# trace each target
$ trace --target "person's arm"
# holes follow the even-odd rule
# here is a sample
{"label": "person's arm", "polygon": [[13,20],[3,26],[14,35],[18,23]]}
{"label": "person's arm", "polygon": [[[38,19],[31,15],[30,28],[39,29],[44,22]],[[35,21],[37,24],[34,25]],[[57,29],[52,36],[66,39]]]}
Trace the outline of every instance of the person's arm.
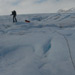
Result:
{"label": "person's arm", "polygon": [[11,15],[10,13],[10,16],[14,15],[13,14],[13,10]]}

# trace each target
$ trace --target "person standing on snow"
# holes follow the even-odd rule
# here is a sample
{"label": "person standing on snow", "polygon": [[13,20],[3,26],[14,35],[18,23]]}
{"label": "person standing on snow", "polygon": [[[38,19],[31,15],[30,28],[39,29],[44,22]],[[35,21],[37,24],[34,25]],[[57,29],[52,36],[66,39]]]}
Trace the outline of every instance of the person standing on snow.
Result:
{"label": "person standing on snow", "polygon": [[17,15],[15,9],[14,12],[13,10],[11,15],[13,15],[13,22],[17,22],[16,15]]}

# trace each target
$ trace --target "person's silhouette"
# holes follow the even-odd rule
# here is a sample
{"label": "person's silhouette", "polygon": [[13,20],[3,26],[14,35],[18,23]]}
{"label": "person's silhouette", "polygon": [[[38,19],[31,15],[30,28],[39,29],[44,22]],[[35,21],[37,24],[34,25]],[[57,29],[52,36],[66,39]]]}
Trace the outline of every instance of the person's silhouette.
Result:
{"label": "person's silhouette", "polygon": [[16,15],[17,15],[15,9],[14,12],[13,10],[11,15],[13,15],[13,22],[17,22]]}

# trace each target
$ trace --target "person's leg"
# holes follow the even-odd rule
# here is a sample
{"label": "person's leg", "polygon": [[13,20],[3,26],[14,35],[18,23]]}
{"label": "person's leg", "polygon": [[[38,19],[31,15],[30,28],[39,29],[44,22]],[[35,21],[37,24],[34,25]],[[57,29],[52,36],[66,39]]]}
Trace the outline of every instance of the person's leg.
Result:
{"label": "person's leg", "polygon": [[14,21],[17,22],[16,15],[14,15]]}
{"label": "person's leg", "polygon": [[13,15],[13,22],[15,22],[14,18],[15,18]]}
{"label": "person's leg", "polygon": [[17,22],[16,16],[15,18],[15,22]]}

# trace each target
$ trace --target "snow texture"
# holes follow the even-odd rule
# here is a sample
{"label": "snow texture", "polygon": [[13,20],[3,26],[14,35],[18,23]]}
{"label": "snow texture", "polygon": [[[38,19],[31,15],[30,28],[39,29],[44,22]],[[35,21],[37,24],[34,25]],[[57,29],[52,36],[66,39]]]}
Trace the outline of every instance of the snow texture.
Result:
{"label": "snow texture", "polygon": [[[24,15],[18,15],[17,17],[18,21],[17,23],[13,23],[12,21],[12,17],[10,16],[0,16],[0,75],[75,75],[75,14],[73,13],[58,13],[54,14],[42,14]],[[26,23],[25,20],[25,19],[30,20],[30,23]]]}

